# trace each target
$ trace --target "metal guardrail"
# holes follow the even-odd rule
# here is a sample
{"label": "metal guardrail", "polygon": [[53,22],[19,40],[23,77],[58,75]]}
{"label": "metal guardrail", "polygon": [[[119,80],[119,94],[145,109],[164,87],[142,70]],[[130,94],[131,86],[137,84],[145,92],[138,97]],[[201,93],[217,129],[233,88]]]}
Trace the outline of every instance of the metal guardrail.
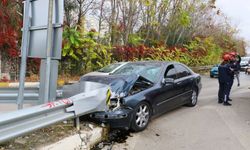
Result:
{"label": "metal guardrail", "polygon": [[25,109],[0,115],[0,143],[4,142],[11,139],[41,128],[46,127],[52,124],[65,120],[73,118],[78,118],[80,116],[94,112],[98,111],[102,111],[106,110],[106,94],[109,88],[108,86],[99,84],[98,89],[93,90],[89,91],[85,91],[82,93],[76,95],[69,98],[56,101],[37,106],[32,107]]}
{"label": "metal guardrail", "polygon": [[74,112],[71,112],[67,113],[65,109],[73,102],[69,99],[67,100],[62,100],[55,103],[50,103],[46,105],[38,106],[27,109],[6,114],[6,115],[1,116],[0,121],[0,143],[6,141],[10,139],[24,134],[32,131],[52,124],[61,121],[75,117],[74,116]]}
{"label": "metal guardrail", "polygon": [[[18,87],[6,87],[4,88],[0,88],[0,103],[15,103],[17,102],[18,94]],[[26,87],[24,90],[24,102],[31,103],[39,103],[39,87]]]}
{"label": "metal guardrail", "polygon": [[193,71],[197,72],[201,72],[208,71],[214,66],[211,65],[207,65],[209,66],[202,66],[194,67],[190,67]]}

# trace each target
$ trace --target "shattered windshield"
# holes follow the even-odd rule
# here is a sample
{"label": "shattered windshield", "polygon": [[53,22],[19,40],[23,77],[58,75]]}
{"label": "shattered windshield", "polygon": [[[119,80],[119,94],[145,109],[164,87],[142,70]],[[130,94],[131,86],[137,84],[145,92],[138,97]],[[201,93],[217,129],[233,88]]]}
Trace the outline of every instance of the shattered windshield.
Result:
{"label": "shattered windshield", "polygon": [[159,64],[147,64],[135,63],[131,63],[126,65],[125,65],[114,72],[113,75],[126,75],[137,74],[145,78],[154,83],[156,82],[159,76],[161,69],[161,65]]}
{"label": "shattered windshield", "polygon": [[97,71],[100,72],[107,73],[111,72],[115,69],[121,65],[123,64],[121,63],[117,63],[113,64],[106,66],[99,70]]}

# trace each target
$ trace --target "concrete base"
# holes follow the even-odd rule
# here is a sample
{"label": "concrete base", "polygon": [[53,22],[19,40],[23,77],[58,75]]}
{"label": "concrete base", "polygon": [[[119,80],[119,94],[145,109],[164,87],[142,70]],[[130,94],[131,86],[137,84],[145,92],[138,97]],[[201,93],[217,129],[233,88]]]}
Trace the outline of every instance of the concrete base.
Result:
{"label": "concrete base", "polygon": [[[91,130],[80,130],[79,134],[76,134],[66,138],[56,143],[47,146],[36,148],[39,150],[64,150],[62,149],[69,150],[89,150],[97,143],[101,141],[103,137],[102,137],[104,130],[103,128],[99,127],[91,127]],[[89,126],[91,126],[90,124]]]}

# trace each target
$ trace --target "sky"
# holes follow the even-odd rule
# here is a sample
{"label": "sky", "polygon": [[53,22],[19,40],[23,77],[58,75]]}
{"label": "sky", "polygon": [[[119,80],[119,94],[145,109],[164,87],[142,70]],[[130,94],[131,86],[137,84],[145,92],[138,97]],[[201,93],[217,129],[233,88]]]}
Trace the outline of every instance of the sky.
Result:
{"label": "sky", "polygon": [[250,0],[216,0],[216,6],[227,16],[228,16],[233,26],[236,26],[239,30],[239,36],[245,38],[243,39],[247,40],[248,45],[247,50],[248,55],[250,55],[250,16],[249,18],[250,10]]}

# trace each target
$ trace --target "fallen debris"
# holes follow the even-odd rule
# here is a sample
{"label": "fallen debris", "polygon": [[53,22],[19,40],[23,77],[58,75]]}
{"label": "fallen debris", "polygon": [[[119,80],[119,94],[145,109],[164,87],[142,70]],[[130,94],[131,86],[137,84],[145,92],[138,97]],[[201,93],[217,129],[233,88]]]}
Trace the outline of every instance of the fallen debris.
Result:
{"label": "fallen debris", "polygon": [[110,132],[108,133],[106,138],[101,142],[97,144],[93,147],[92,148],[91,150],[111,150],[114,144],[117,143],[125,143],[128,137],[131,137],[130,132],[128,130],[124,130],[114,129],[115,130],[110,130]]}

